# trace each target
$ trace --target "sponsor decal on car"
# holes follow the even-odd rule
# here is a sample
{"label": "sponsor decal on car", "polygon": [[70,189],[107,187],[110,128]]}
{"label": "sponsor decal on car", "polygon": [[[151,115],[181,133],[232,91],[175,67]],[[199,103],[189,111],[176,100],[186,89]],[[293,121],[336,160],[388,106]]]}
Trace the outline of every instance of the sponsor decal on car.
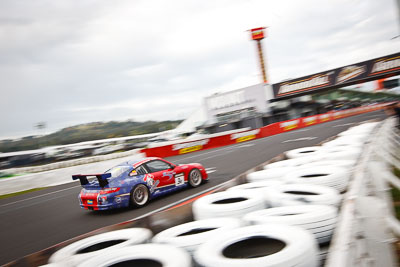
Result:
{"label": "sponsor decal on car", "polygon": [[299,125],[299,120],[297,119],[298,120],[289,121],[281,123],[280,124],[280,128],[283,128],[284,131],[286,131],[294,129],[298,127]]}
{"label": "sponsor decal on car", "polygon": [[165,181],[168,181],[172,179],[174,177],[175,173],[176,172],[163,172],[163,177],[167,177],[169,178]]}
{"label": "sponsor decal on car", "polygon": [[92,205],[93,204],[93,200],[87,200],[87,204]]}
{"label": "sponsor decal on car", "polygon": [[261,131],[258,129],[254,130],[248,131],[247,132],[237,133],[231,135],[231,140],[236,140],[237,143],[243,142],[255,139],[257,134]]}
{"label": "sponsor decal on car", "polygon": [[182,173],[175,175],[175,186],[179,186],[184,184],[184,174]]}
{"label": "sponsor decal on car", "polygon": [[186,143],[178,144],[173,145],[172,150],[174,151],[178,150],[179,155],[180,154],[183,154],[192,152],[197,151],[203,149],[204,145],[206,145],[209,141],[209,139],[205,139],[203,140],[202,140],[191,142]]}
{"label": "sponsor decal on car", "polygon": [[307,127],[309,125],[315,124],[317,120],[316,121],[317,117],[315,116],[312,117],[304,118],[303,121]]}
{"label": "sponsor decal on car", "polygon": [[154,181],[154,176],[151,174],[146,174],[144,178],[143,177],[143,181],[147,183],[147,185],[150,187],[149,190],[152,194],[153,193],[155,189],[158,185],[161,182],[159,181]]}

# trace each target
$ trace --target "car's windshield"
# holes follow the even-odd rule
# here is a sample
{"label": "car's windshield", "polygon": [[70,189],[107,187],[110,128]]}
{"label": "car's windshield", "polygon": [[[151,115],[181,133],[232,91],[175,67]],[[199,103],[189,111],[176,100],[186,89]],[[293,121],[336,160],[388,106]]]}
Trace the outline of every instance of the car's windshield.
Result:
{"label": "car's windshield", "polygon": [[115,178],[120,176],[122,174],[130,170],[132,168],[128,166],[116,166],[106,171],[105,173],[111,173],[111,178]]}

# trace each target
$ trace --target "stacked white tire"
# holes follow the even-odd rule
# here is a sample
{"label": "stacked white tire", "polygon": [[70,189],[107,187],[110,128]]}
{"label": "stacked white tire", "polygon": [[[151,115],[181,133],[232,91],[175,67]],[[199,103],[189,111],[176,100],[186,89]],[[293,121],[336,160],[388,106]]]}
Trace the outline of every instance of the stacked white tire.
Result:
{"label": "stacked white tire", "polygon": [[289,172],[295,169],[294,167],[285,167],[281,168],[272,168],[254,172],[247,174],[246,179],[250,183],[277,179],[275,180],[280,180]]}
{"label": "stacked white tire", "polygon": [[264,180],[257,182],[252,182],[239,185],[231,187],[232,188],[227,189],[227,191],[247,190],[256,190],[262,192],[263,195],[264,193],[264,189],[271,187],[280,185],[284,184],[284,181],[276,180],[269,180],[263,181]]}
{"label": "stacked white tire", "polygon": [[107,253],[113,250],[118,250],[125,247],[149,242],[152,237],[152,233],[149,229],[143,228],[128,228],[126,229],[118,230],[104,233],[92,236],[75,242],[62,248],[54,253],[49,259],[49,263],[59,263],[68,266],[75,266],[79,263],[93,257],[97,257],[107,251]]}
{"label": "stacked white tire", "polygon": [[313,156],[318,156],[320,151],[321,151],[321,147],[317,146],[313,146],[315,147],[306,147],[295,149],[285,152],[286,157],[287,157],[290,159]]}
{"label": "stacked white tire", "polygon": [[234,218],[212,218],[214,219],[209,219],[194,221],[169,228],[161,232],[154,236],[151,242],[157,243],[161,243],[173,245],[180,248],[184,249],[191,254],[202,244],[210,239],[223,233],[242,226],[242,221],[238,219]]}
{"label": "stacked white tire", "polygon": [[313,162],[317,161],[321,158],[310,156],[306,156],[308,157],[302,157],[284,160],[271,163],[268,164],[263,167],[265,170],[270,169],[285,168],[289,167],[293,168],[294,167],[298,167],[304,164],[310,163]]}
{"label": "stacked white tire", "polygon": [[284,185],[273,187],[266,189],[266,193],[268,197],[270,205],[273,207],[301,205],[305,204],[308,205],[312,204],[317,205],[327,205],[338,206],[341,200],[341,196],[339,192],[335,189],[328,187],[319,185],[305,184],[284,184]]}
{"label": "stacked white tire", "polygon": [[306,167],[300,168],[289,173],[283,179],[288,183],[293,183],[312,184],[326,186],[331,187],[341,192],[345,192],[350,177],[350,173],[348,169],[340,167],[332,166],[315,166],[310,168]]}
{"label": "stacked white tire", "polygon": [[256,211],[249,213],[243,218],[246,223],[251,225],[271,223],[292,225],[301,227],[306,230],[307,230],[313,234],[319,244],[324,244],[330,241],[332,236],[337,219],[337,208],[326,205],[301,205],[297,206],[278,207]]}
{"label": "stacked white tire", "polygon": [[192,267],[192,260],[189,254],[185,250],[170,245],[160,244],[142,244],[111,251],[92,258],[79,264],[78,267],[90,267],[127,266],[149,266],[172,267]]}
{"label": "stacked white tire", "polygon": [[344,168],[349,171],[352,171],[356,163],[356,161],[354,160],[342,160],[339,159],[335,160],[322,160],[305,164],[302,166],[305,168],[309,168],[311,169],[315,167],[327,166],[330,167],[339,167]]}
{"label": "stacked white tire", "polygon": [[287,225],[265,224],[244,227],[232,230],[210,240],[199,247],[194,256],[195,261],[199,266],[208,267],[257,267],[280,266],[313,267],[318,266],[318,252],[316,242],[312,234],[301,228]]}
{"label": "stacked white tire", "polygon": [[199,220],[213,218],[225,217],[229,217],[240,218],[246,214],[252,211],[268,208],[268,205],[264,198],[264,196],[262,193],[254,192],[250,190],[236,190],[228,191],[216,193],[208,195],[196,200],[193,204],[192,209],[195,220]]}

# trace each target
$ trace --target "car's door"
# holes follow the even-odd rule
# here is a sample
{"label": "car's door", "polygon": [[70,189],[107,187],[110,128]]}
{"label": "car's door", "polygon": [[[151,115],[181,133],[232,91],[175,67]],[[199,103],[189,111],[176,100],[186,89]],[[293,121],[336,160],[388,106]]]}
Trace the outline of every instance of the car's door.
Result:
{"label": "car's door", "polygon": [[[160,190],[160,192],[174,190],[179,188],[185,184],[184,179],[184,173],[180,172],[176,172],[177,169],[172,165],[165,161],[159,160],[158,159],[147,162],[144,164],[149,173],[147,175],[147,179],[151,179],[154,181],[152,186],[153,190]],[[151,180],[150,183],[151,185]]]}

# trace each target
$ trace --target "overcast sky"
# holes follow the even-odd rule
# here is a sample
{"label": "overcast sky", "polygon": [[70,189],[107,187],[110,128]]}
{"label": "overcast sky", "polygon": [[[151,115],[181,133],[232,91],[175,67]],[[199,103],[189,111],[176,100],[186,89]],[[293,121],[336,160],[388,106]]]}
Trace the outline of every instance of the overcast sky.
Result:
{"label": "overcast sky", "polygon": [[133,119],[138,121],[151,120],[184,119],[200,106],[203,98],[214,93],[249,86],[261,82],[255,42],[250,41],[248,29],[268,25],[268,37],[263,42],[269,78],[273,83],[393,53],[400,51],[400,38],[391,39],[400,33],[395,0],[253,0],[216,0],[212,1],[172,0],[0,0],[0,67],[1,117],[0,138],[11,137],[39,133],[34,128],[35,123],[43,121],[47,124],[46,132],[85,122]]}

